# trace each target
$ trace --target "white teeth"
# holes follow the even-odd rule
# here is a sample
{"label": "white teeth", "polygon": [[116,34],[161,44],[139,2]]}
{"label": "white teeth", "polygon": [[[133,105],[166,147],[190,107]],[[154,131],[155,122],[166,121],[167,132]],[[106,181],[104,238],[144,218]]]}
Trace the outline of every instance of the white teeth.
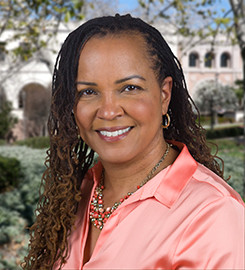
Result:
{"label": "white teeth", "polygon": [[111,132],[107,131],[98,131],[104,136],[111,137],[115,137],[119,135],[123,134],[129,131],[130,129],[130,127],[129,127],[125,129],[124,129]]}

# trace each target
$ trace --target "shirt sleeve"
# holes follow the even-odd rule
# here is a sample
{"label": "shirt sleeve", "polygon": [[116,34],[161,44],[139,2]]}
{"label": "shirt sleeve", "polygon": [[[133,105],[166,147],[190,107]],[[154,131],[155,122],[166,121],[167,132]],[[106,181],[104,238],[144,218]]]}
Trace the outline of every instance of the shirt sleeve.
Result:
{"label": "shirt sleeve", "polygon": [[245,269],[244,256],[244,206],[232,197],[222,197],[210,203],[201,209],[183,233],[175,251],[173,269]]}

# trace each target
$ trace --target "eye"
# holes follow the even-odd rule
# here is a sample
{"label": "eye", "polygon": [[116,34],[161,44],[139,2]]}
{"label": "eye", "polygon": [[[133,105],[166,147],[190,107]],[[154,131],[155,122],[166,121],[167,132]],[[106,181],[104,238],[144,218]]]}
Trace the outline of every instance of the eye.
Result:
{"label": "eye", "polygon": [[96,95],[97,93],[92,89],[85,89],[80,91],[79,90],[79,94],[80,98],[82,96],[87,96]]}
{"label": "eye", "polygon": [[142,90],[142,87],[141,87],[134,85],[127,85],[127,86],[123,88],[123,91],[129,92],[137,90]]}

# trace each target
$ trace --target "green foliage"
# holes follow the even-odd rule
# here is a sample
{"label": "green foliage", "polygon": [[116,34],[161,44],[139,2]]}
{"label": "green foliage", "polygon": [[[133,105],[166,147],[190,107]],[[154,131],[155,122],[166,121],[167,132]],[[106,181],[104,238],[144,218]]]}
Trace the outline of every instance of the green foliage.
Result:
{"label": "green foliage", "polygon": [[0,146],[5,145],[6,145],[6,141],[2,139],[0,139]]}
{"label": "green foliage", "polygon": [[24,217],[29,225],[33,223],[34,219],[34,212],[39,196],[39,189],[42,175],[45,169],[44,162],[46,154],[44,150],[40,150],[28,148],[24,146],[0,146],[0,155],[7,157],[14,157],[19,160],[23,176],[19,185],[18,188],[13,190],[9,192],[2,193],[0,197],[0,205],[6,208],[20,213],[22,217]]}
{"label": "green foliage", "polygon": [[236,110],[237,106],[237,100],[236,96],[232,90],[229,86],[224,86],[218,83],[213,80],[209,80],[199,84],[196,91],[194,95],[194,100],[199,110],[202,112],[210,113],[211,115],[212,110],[217,112],[220,111],[232,111]]}
{"label": "green foliage", "polygon": [[1,103],[0,112],[0,139],[5,139],[5,138],[7,134],[13,126],[16,122],[17,124],[17,119],[11,115],[11,113],[12,107],[10,102],[8,101],[4,101]]}
{"label": "green foliage", "polygon": [[16,158],[9,158],[0,156],[0,193],[7,190],[11,188],[17,187],[17,186],[22,175],[20,163]]}
{"label": "green foliage", "polygon": [[[219,124],[228,123],[234,123],[235,121],[235,119],[231,117],[219,116],[217,117],[217,121]],[[200,121],[202,125],[208,125],[210,124],[211,116],[205,115],[201,115],[200,117]]]}
{"label": "green foliage", "polygon": [[240,136],[243,135],[243,127],[227,127],[229,128],[224,128],[209,130],[207,130],[206,135],[207,139],[223,138],[230,137]]}
{"label": "green foliage", "polygon": [[21,261],[27,253],[27,247],[29,239],[28,235],[26,233],[26,226],[30,226],[34,221],[34,212],[39,196],[39,189],[42,175],[45,168],[43,164],[46,156],[45,150],[40,150],[28,148],[24,146],[0,146],[0,155],[11,158],[16,158],[20,163],[23,176],[19,184],[18,188],[16,188],[7,192],[1,193],[0,198],[0,269],[16,270],[20,268],[17,265],[17,261]]}
{"label": "green foliage", "polygon": [[11,239],[15,239],[16,242],[20,242],[22,239],[21,235],[23,234],[23,229],[26,225],[26,221],[22,218],[18,212],[14,211],[8,211],[10,210],[5,208],[1,206],[0,207],[0,245],[2,245],[11,241]]}
{"label": "green foliage", "polygon": [[37,149],[45,149],[49,148],[49,137],[31,137],[33,138],[28,138],[24,140],[20,141],[16,141],[15,144],[18,145],[22,146],[26,146]]}
{"label": "green foliage", "polygon": [[[21,270],[20,266],[18,265],[16,265],[16,257],[15,259],[12,255],[10,258],[6,259],[4,259],[2,254],[0,254],[0,269],[15,270]],[[23,259],[23,256],[22,257]]]}
{"label": "green foliage", "polygon": [[[85,1],[68,0],[70,1],[61,0],[57,1],[49,0],[41,1],[34,1],[4,0],[0,2],[1,13],[0,11],[0,35],[6,30],[13,29],[15,30],[14,35],[8,37],[8,42],[17,41],[17,43],[25,41],[25,47],[19,46],[9,49],[6,45],[6,53],[11,52],[16,56],[21,56],[21,60],[27,60],[42,48],[46,47],[51,37],[56,35],[57,31],[56,31],[61,21],[67,22],[72,19],[80,20],[84,17],[81,11]],[[53,32],[50,32],[51,28]]]}
{"label": "green foliage", "polygon": [[[0,146],[0,155],[8,157],[14,157],[20,161],[21,167],[24,175],[18,188],[1,194],[0,199],[0,245],[4,243],[4,246],[1,246],[0,259],[0,269],[7,269],[14,270],[19,269],[16,263],[16,259],[21,260],[27,251],[28,237],[25,228],[33,223],[35,217],[34,212],[39,196],[39,188],[42,174],[45,168],[43,164],[46,155],[45,150],[32,149],[25,146]],[[219,154],[225,160],[225,177],[231,176],[229,183],[232,186],[242,195],[242,173],[243,163],[242,158],[243,156],[241,147],[230,140],[218,140],[217,144],[219,145],[220,150]],[[18,245],[18,248],[13,249],[13,244],[14,246]],[[13,254],[13,250],[16,252]]]}
{"label": "green foliage", "polygon": [[24,229],[26,225],[26,222],[17,211],[10,211],[7,208],[0,206],[0,269],[4,269],[13,270],[20,269],[19,265],[19,261],[23,260],[23,257],[27,254],[28,236],[25,234]]}
{"label": "green foliage", "polygon": [[[242,144],[237,142],[236,139],[217,139],[215,140],[210,140],[210,142],[215,143],[218,147],[218,156],[222,158],[224,162],[224,178],[226,179],[230,178],[228,181],[229,186],[230,184],[245,200],[245,194],[244,185],[243,180],[244,182],[244,148]],[[213,153],[215,153],[216,149],[213,145]]]}
{"label": "green foliage", "polygon": [[225,25],[230,23],[231,19],[229,18],[216,18],[215,17],[214,22],[218,25],[224,24]]}
{"label": "green foliage", "polygon": [[235,87],[232,89],[235,93],[238,99],[240,104],[242,103],[243,95],[244,97],[243,81],[241,80],[236,80],[235,83]]}
{"label": "green foliage", "polygon": [[26,232],[26,226],[30,226],[34,221],[34,212],[39,196],[39,189],[42,175],[45,169],[43,164],[46,156],[45,150],[32,149],[24,146],[0,146],[0,155],[9,158],[17,159],[20,164],[23,175],[18,187],[7,192],[1,193],[0,198],[0,269],[4,269],[13,270],[20,269],[17,262],[23,260],[23,258],[27,253],[27,247],[29,238]]}

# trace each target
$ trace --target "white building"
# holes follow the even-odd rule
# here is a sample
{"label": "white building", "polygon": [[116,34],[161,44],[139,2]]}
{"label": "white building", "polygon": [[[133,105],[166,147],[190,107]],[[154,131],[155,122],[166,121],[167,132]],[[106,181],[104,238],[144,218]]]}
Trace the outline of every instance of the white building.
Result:
{"label": "white building", "polygon": [[182,56],[181,61],[186,78],[187,84],[191,95],[193,95],[199,84],[205,81],[209,80],[213,80],[222,84],[227,85],[234,86],[234,81],[242,79],[242,59],[239,46],[237,45],[233,45],[228,41],[226,40],[224,36],[219,36],[212,49],[211,44],[206,42],[189,49],[186,53]]}
{"label": "white building", "polygon": [[[8,36],[12,34],[11,32],[5,32],[5,36],[1,36],[0,43],[0,99],[4,96],[8,100],[12,102],[13,110],[13,114],[18,117],[19,121],[14,130],[14,134],[18,139],[22,139],[27,136],[46,134],[45,128],[48,111],[52,77],[52,72],[57,53],[68,34],[79,25],[71,22],[69,25],[61,25],[55,38],[53,38],[45,49],[27,62],[23,61],[20,65],[15,64],[9,56],[5,55],[3,48],[4,43]],[[224,84],[233,86],[235,81],[242,78],[242,61],[238,45],[232,45],[223,36],[219,36],[215,45],[211,47],[210,43],[198,43],[193,47],[189,46],[188,40],[172,35],[164,36],[166,27],[161,26],[157,27],[166,39],[175,54],[179,59],[182,64],[190,94],[193,95],[200,82],[212,79]],[[14,43],[10,43],[9,47],[23,46],[25,43],[20,44]],[[41,115],[44,117],[37,123],[36,116]]]}

